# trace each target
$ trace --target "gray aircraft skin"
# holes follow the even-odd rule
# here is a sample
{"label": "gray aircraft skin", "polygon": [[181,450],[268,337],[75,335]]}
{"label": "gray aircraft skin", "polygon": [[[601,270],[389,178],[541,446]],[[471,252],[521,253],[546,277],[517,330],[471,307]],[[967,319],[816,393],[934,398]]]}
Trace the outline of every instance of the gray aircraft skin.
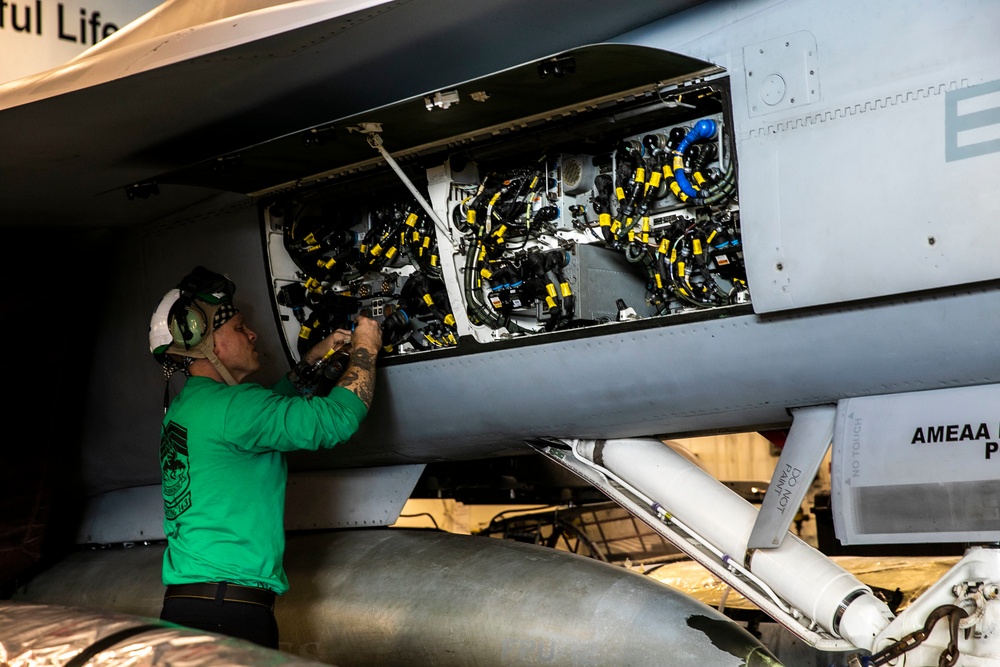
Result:
{"label": "gray aircraft skin", "polygon": [[[353,159],[330,150],[331,162],[285,161],[279,149],[311,129],[383,116],[406,123],[405,105],[433,94],[574,51],[654,53],[680,68],[664,79],[721,82],[729,93],[726,120],[738,166],[739,209],[749,301],[698,314],[687,313],[481,343],[462,337],[454,349],[382,359],[373,408],[355,439],[327,452],[291,458],[291,474],[320,485],[433,463],[529,453],[528,439],[659,437],[786,428],[793,408],[831,404],[846,398],[994,384],[1000,380],[998,277],[990,233],[999,213],[1000,140],[992,136],[1000,81],[1000,5],[986,1],[924,3],[918,12],[900,3],[785,1],[569,2],[414,0],[409,2],[289,3],[285,15],[253,4],[229,22],[172,2],[63,68],[0,86],[0,218],[9,235],[4,312],[12,375],[23,382],[7,418],[37,425],[39,442],[10,452],[13,495],[51,499],[57,488],[87,502],[80,513],[54,507],[49,522],[87,543],[132,543],[162,539],[157,448],[165,381],[146,344],[149,317],[164,292],[196,264],[228,274],[237,284],[236,299],[259,336],[260,383],[274,382],[293,362],[275,303],[264,208],[277,186],[308,182],[326,169],[348,174]],[[412,474],[389,491],[369,493],[349,512],[289,498],[288,521],[310,513],[309,529],[391,524],[415,481]],[[262,154],[273,160],[244,179],[223,172],[229,156]],[[415,162],[416,144],[386,147]]]}

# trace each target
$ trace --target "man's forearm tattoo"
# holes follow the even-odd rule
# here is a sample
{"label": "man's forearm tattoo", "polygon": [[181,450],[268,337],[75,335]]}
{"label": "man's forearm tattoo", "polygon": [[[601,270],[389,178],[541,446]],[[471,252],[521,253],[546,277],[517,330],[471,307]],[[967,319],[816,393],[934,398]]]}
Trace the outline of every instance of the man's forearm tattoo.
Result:
{"label": "man's forearm tattoo", "polygon": [[371,405],[374,390],[375,370],[375,357],[367,349],[354,349],[351,353],[349,366],[337,384],[355,393],[367,406]]}

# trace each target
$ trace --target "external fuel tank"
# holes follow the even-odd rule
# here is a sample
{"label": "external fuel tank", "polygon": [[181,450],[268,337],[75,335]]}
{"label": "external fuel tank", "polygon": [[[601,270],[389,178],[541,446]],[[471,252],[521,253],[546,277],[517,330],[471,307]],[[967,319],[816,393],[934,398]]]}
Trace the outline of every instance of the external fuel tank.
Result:
{"label": "external fuel tank", "polygon": [[[715,610],[659,582],[610,564],[543,547],[510,541],[421,530],[369,529],[296,535],[288,540],[285,562],[292,589],[275,605],[283,650],[301,657],[336,665],[653,665],[677,667],[766,667],[780,664],[753,636]],[[159,575],[164,545],[82,550],[27,584],[16,596],[20,601],[88,607],[148,617],[158,616],[163,590]]]}

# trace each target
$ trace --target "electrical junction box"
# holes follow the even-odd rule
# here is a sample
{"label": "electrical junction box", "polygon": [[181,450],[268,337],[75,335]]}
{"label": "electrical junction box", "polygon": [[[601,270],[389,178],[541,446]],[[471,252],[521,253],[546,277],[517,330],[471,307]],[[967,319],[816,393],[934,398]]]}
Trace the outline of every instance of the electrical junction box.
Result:
{"label": "electrical junction box", "polygon": [[1000,398],[1000,384],[848,399],[838,402],[832,457],[832,499],[834,524],[838,539],[844,544],[880,544],[930,542],[1000,542]]}
{"label": "electrical junction box", "polygon": [[646,284],[622,254],[600,246],[579,244],[575,247],[565,272],[569,282],[574,285],[579,295],[576,301],[576,317],[584,320],[616,321],[618,317],[617,300],[621,300],[629,307],[633,308],[640,317],[650,317],[655,315],[655,310],[646,301]]}

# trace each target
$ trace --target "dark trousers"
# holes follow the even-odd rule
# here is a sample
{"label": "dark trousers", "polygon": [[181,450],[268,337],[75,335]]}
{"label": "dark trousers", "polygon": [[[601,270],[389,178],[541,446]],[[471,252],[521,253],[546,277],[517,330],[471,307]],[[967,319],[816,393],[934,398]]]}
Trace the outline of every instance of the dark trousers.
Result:
{"label": "dark trousers", "polygon": [[257,604],[233,601],[219,601],[203,599],[177,597],[165,599],[160,617],[163,620],[192,628],[230,636],[250,641],[265,647],[274,649],[278,649],[278,628],[273,612],[270,608]]}

